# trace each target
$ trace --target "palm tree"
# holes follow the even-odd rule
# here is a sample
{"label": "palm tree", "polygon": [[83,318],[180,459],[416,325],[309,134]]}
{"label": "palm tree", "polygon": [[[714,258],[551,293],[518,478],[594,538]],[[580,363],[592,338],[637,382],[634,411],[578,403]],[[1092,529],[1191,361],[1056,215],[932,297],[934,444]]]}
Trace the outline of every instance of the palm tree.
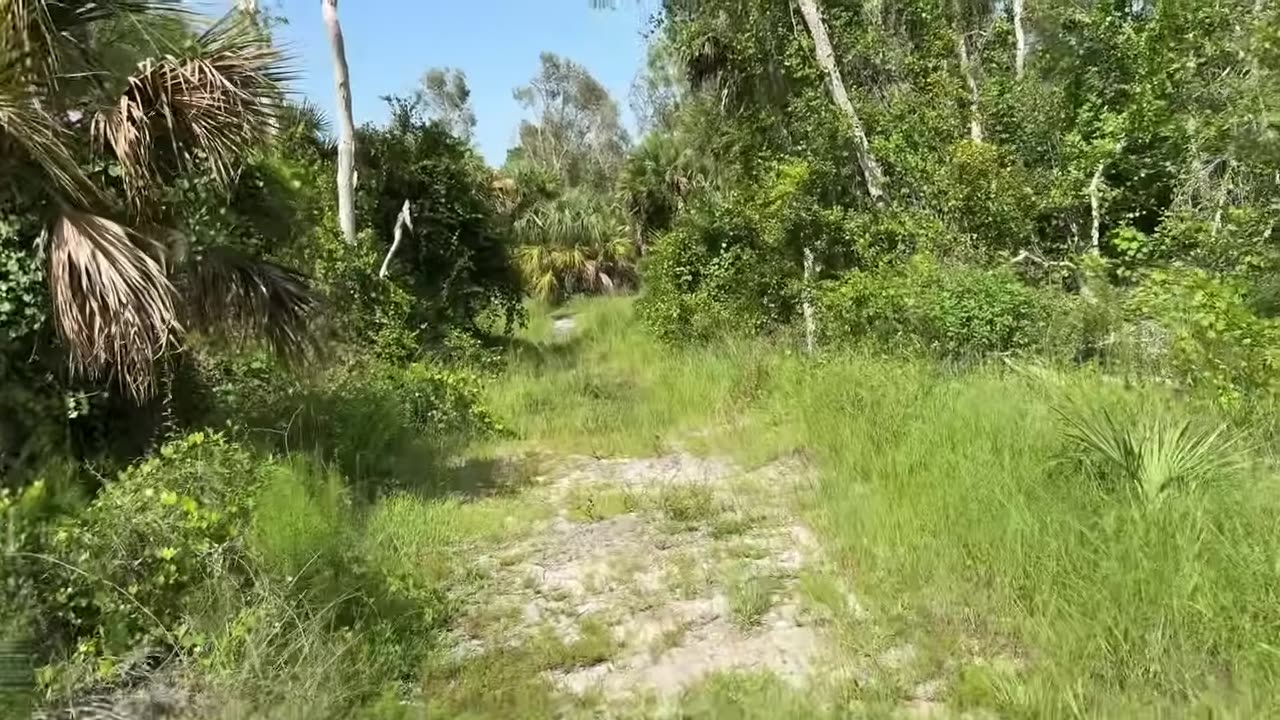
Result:
{"label": "palm tree", "polygon": [[633,286],[635,282],[634,250],[618,211],[598,196],[586,190],[574,189],[556,198],[539,203],[515,221],[514,229],[521,243],[516,252],[518,266],[531,295],[546,302],[557,302],[576,292],[609,293]]}
{"label": "palm tree", "polygon": [[[154,391],[158,359],[177,346],[185,329],[225,329],[262,336],[282,351],[296,351],[306,346],[305,326],[316,304],[303,278],[289,270],[222,247],[189,252],[175,212],[159,200],[167,187],[179,175],[199,175],[226,189],[233,182],[246,154],[272,136],[287,74],[280,55],[251,20],[236,10],[196,37],[190,37],[179,0],[0,0],[0,159],[4,164],[5,202],[20,202],[13,211],[36,213],[44,224],[53,322],[74,368],[91,378],[114,377],[137,400]],[[102,38],[124,19],[138,27],[178,22],[188,40],[139,58],[126,77],[113,73]]]}

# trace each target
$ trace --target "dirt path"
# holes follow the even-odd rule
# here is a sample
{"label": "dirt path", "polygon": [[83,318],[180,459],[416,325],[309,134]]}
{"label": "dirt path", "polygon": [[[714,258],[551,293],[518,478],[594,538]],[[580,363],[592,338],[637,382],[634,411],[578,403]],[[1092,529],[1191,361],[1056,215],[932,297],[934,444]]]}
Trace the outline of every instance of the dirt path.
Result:
{"label": "dirt path", "polygon": [[795,489],[808,475],[806,467],[793,459],[747,471],[728,460],[679,453],[657,458],[605,459],[574,457],[551,459],[522,495],[524,501],[545,505],[551,518],[517,543],[489,549],[476,557],[474,572],[483,579],[460,624],[455,648],[462,657],[537,647],[545,655],[543,676],[563,694],[609,706],[646,701],[656,708],[668,707],[685,691],[719,672],[736,671],[767,673],[802,688],[827,649],[827,612],[806,599],[799,586],[819,553],[811,532],[792,514]]}

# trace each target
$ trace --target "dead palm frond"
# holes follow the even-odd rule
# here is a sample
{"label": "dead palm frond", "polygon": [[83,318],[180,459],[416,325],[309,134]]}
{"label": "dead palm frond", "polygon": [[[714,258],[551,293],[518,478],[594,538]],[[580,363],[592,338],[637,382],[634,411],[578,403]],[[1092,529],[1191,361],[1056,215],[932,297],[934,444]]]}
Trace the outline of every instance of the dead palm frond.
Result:
{"label": "dead palm frond", "polygon": [[25,56],[28,74],[55,86],[64,69],[68,56],[73,55],[83,59],[86,31],[91,25],[129,14],[179,13],[183,11],[180,0],[0,0],[0,37],[7,52],[20,52]]}
{"label": "dead palm frond", "polygon": [[96,195],[94,188],[72,155],[65,129],[53,119],[19,78],[14,79],[10,72],[16,69],[0,63],[0,151],[7,155],[14,146],[40,169],[48,180],[49,189],[65,200],[81,206],[89,204]]}
{"label": "dead palm frond", "polygon": [[188,56],[167,55],[142,62],[113,106],[98,113],[93,122],[93,135],[99,146],[109,146],[120,165],[126,189],[137,207],[171,174],[189,168],[193,157],[201,156],[213,178],[225,185],[233,178],[239,161],[249,150],[272,135],[277,128],[281,88],[291,77],[281,53],[266,41],[257,25],[239,13],[230,13],[200,36]]}
{"label": "dead palm frond", "polygon": [[302,357],[312,349],[311,322],[318,308],[318,302],[305,277],[279,265],[245,256],[225,248],[204,252],[188,271],[190,285],[186,288],[191,328],[217,332],[240,340],[261,337],[278,353],[287,357]]}
{"label": "dead palm frond", "polygon": [[135,398],[147,397],[154,386],[154,365],[156,358],[169,349],[179,328],[175,312],[174,289],[158,262],[141,249],[121,225],[97,215],[65,210],[54,225],[49,248],[49,278],[55,325],[69,351],[72,367],[94,379],[114,370],[125,390]]}
{"label": "dead palm frond", "polygon": [[1058,410],[1066,427],[1064,435],[1073,448],[1074,453],[1104,479],[1118,479],[1133,489],[1146,503],[1156,502],[1168,492],[1181,487],[1191,487],[1208,480],[1231,474],[1240,464],[1239,439],[1222,426],[1195,429],[1189,421],[1179,423],[1161,419],[1137,423],[1119,423],[1108,412],[1069,412]]}

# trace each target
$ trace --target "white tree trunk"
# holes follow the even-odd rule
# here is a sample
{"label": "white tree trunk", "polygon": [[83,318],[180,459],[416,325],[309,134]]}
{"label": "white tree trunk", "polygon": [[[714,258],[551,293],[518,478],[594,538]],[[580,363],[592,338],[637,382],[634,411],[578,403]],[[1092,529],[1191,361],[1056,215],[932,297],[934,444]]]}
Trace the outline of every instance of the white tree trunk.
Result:
{"label": "white tree trunk", "polygon": [[870,197],[878,203],[884,199],[883,176],[880,166],[871,151],[865,129],[849,98],[838,67],[817,0],[796,0],[814,43],[817,63],[826,72],[829,90],[836,105],[848,118],[854,135],[855,149]]}
{"label": "white tree trunk", "polygon": [[258,4],[258,0],[239,0],[239,5],[243,11],[251,15],[256,15],[259,9]]}
{"label": "white tree trunk", "polygon": [[1016,44],[1015,68],[1016,78],[1020,80],[1024,76],[1027,53],[1027,41],[1025,27],[1025,10],[1024,6],[1025,0],[1012,0],[1013,20]]}
{"label": "white tree trunk", "polygon": [[402,243],[405,229],[412,231],[412,222],[410,201],[406,199],[396,219],[393,230],[393,242],[382,263],[379,273],[379,278],[387,278],[390,262]]}
{"label": "white tree trunk", "polygon": [[1100,251],[1101,201],[1101,192],[1104,170],[1114,157],[1119,155],[1125,145],[1123,140],[1116,143],[1112,157],[1104,158],[1098,165],[1087,190],[1091,205],[1092,224],[1090,242],[1088,252],[1097,255]]}
{"label": "white tree trunk", "polygon": [[1100,162],[1088,187],[1088,194],[1090,199],[1092,223],[1090,241],[1088,253],[1095,255],[1099,254],[1100,250],[1101,198],[1101,187],[1107,160]]}
{"label": "white tree trunk", "polygon": [[345,240],[353,246],[356,241],[356,224],[354,204],[355,164],[355,128],[352,114],[349,72],[342,32],[337,13],[337,0],[322,0],[322,14],[328,33],[333,59],[339,126],[337,184],[339,221]]}
{"label": "white tree trunk", "polygon": [[815,313],[812,302],[814,276],[816,272],[814,255],[810,247],[805,246],[803,253],[804,285],[802,299],[802,311],[805,327],[806,352],[811,355],[816,352],[816,322]]}
{"label": "white tree trunk", "polygon": [[970,99],[970,133],[972,141],[980,143],[984,141],[984,134],[980,116],[980,93],[975,71],[970,57],[968,45],[968,35],[964,30],[964,23],[959,0],[953,0],[952,4],[955,15],[955,31],[957,52],[961,73],[964,78],[968,88]]}

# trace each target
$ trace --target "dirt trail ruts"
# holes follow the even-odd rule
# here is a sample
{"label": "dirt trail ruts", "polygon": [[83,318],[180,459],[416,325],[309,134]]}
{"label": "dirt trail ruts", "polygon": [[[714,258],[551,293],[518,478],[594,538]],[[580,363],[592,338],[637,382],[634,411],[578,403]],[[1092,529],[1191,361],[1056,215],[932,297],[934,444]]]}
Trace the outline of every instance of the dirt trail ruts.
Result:
{"label": "dirt trail ruts", "polygon": [[562,458],[533,482],[529,500],[550,504],[555,518],[520,541],[481,557],[488,588],[459,644],[469,652],[516,646],[548,632],[564,644],[580,640],[585,622],[608,628],[614,646],[609,658],[584,666],[548,671],[548,678],[560,689],[575,694],[598,693],[610,701],[640,694],[667,700],[712,674],[725,670],[766,671],[802,687],[827,647],[824,614],[813,612],[798,592],[801,574],[816,558],[818,549],[811,532],[792,515],[790,493],[808,470],[798,461],[782,461],[749,471],[729,460],[678,453],[655,458]]}

